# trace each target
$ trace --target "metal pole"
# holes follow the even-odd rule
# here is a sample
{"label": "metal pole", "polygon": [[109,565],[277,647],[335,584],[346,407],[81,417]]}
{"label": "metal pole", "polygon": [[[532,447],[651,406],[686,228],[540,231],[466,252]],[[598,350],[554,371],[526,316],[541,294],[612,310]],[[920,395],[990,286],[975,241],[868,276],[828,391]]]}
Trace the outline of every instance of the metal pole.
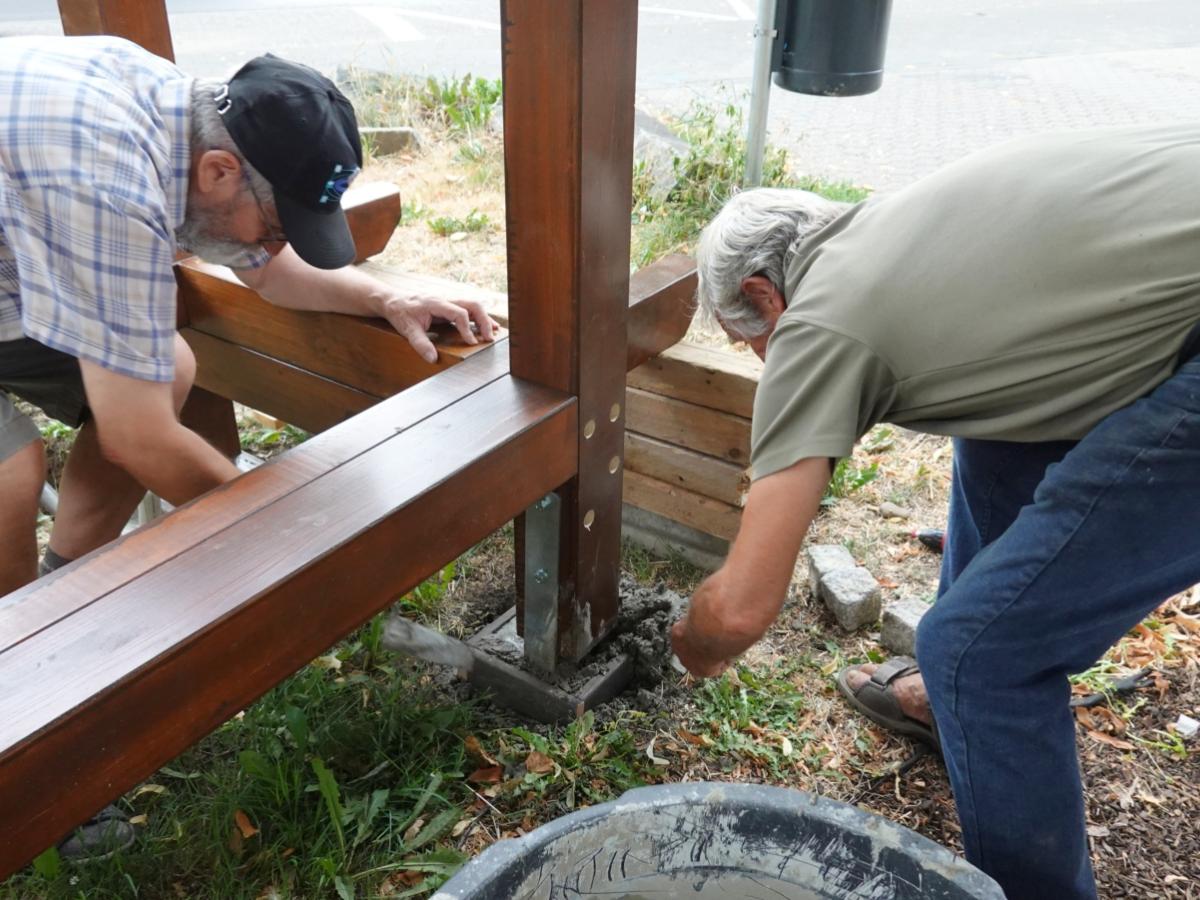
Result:
{"label": "metal pole", "polygon": [[755,42],[754,68],[746,146],[746,156],[744,186],[755,187],[761,185],[765,139],[766,121],[770,87],[770,67],[773,41],[777,35],[774,26],[777,0],[759,0],[758,16],[754,32]]}

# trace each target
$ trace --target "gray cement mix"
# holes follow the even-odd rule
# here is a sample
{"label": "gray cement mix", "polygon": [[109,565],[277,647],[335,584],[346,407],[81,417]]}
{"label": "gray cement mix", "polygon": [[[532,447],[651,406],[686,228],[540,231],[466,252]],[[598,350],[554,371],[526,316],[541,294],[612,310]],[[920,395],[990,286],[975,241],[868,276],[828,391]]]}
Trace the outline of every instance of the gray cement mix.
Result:
{"label": "gray cement mix", "polygon": [[[578,692],[594,678],[609,670],[619,656],[628,655],[635,661],[631,689],[652,689],[679,679],[671,667],[670,627],[686,610],[687,600],[661,583],[653,587],[645,587],[628,578],[622,578],[619,587],[621,603],[618,621],[612,633],[577,665],[563,664],[551,675],[538,674],[545,682],[570,694]],[[512,623],[495,632],[475,635],[468,643],[516,667],[531,671],[524,658],[523,640]]]}

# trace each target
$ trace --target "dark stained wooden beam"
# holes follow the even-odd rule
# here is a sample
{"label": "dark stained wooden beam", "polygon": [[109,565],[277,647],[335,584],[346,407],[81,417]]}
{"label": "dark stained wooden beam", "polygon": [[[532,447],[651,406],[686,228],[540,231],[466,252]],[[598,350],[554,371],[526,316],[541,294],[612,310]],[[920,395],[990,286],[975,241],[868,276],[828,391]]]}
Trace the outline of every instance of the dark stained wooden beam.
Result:
{"label": "dark stained wooden beam", "polygon": [[384,250],[400,221],[402,205],[399,189],[390,183],[375,182],[352,186],[343,197],[343,206],[355,242],[356,254],[355,262],[360,263]]}
{"label": "dark stained wooden beam", "polygon": [[229,459],[235,459],[241,451],[239,433],[231,401],[223,393],[207,390],[203,384],[195,384],[190,392],[180,415],[180,423],[199,434]]}
{"label": "dark stained wooden beam", "polygon": [[627,372],[632,370],[680,341],[688,331],[694,315],[697,280],[695,262],[684,254],[673,254],[641,269],[631,277],[627,326]]}
{"label": "dark stained wooden beam", "polygon": [[[52,628],[35,633],[0,655],[0,809],[22,812],[0,817],[0,878],[10,873],[116,795],[126,791],[446,563],[489,534],[548,489],[573,475],[576,405],[572,397],[505,376],[203,540],[191,542],[176,555],[87,604]],[[205,499],[212,504],[237,502],[218,493]]]}
{"label": "dark stained wooden beam", "polygon": [[629,272],[630,212],[637,0],[503,0],[501,7],[503,51],[508,259],[513,374],[579,396],[578,476],[560,492],[563,500],[557,625],[560,657],[578,659],[615,624],[621,523],[621,466]]}
{"label": "dark stained wooden beam", "polygon": [[340,425],[314,437],[291,451],[91,554],[15,592],[0,598],[4,627],[0,635],[0,653],[66,619],[104,595],[139,577],[142,573],[185,552],[189,547],[225,530],[246,517],[268,507],[310,481],[329,472],[485,388],[508,373],[507,341],[501,341],[484,353],[376,405]]}
{"label": "dark stained wooden beam", "polygon": [[166,59],[174,60],[173,49],[166,8],[164,0],[57,0],[64,35],[92,35],[107,34],[125,38]]}
{"label": "dark stained wooden beam", "polygon": [[[355,389],[237,345],[184,327],[180,332],[195,354],[197,361],[196,385],[188,399],[189,407],[198,391],[241,403],[310,432],[324,431],[379,402],[382,398]],[[184,424],[195,430],[203,432],[184,416]]]}
{"label": "dark stained wooden beam", "polygon": [[390,396],[482,350],[486,345],[467,346],[452,331],[439,331],[439,360],[431,365],[420,358],[406,341],[386,321],[332,313],[296,311],[273,305],[237,279],[229,269],[190,258],[175,265],[180,301],[185,307],[189,328],[249,349],[374,396]]}

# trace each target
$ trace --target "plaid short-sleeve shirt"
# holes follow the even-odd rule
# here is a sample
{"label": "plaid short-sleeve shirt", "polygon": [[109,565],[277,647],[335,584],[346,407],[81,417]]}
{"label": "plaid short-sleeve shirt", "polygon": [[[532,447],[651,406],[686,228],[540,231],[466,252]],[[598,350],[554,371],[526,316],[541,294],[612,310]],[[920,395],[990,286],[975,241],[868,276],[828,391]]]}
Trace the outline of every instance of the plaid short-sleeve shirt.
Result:
{"label": "plaid short-sleeve shirt", "polygon": [[[190,155],[190,105],[193,80],[166,61],[123,39],[108,37],[32,38],[0,38],[0,226],[0,341],[30,337],[46,345],[124,375],[161,382],[173,379],[173,339],[176,321],[176,287],[172,267],[177,247],[174,232],[185,216]],[[247,257],[246,266],[262,265],[264,258]]]}

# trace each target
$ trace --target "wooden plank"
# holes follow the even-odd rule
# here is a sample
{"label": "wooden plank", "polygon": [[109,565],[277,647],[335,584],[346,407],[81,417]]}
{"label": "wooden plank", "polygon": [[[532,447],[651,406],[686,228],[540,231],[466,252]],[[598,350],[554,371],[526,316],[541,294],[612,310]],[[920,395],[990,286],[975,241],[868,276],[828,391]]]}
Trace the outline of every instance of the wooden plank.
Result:
{"label": "wooden plank", "polygon": [[[689,328],[693,313],[696,280],[694,262],[686,255],[672,254],[636,272],[630,278],[627,326],[627,369],[632,369],[681,340]],[[427,293],[448,298],[477,299],[486,304],[493,318],[507,327],[510,321],[507,295],[452,280],[412,274],[373,262],[363,264],[363,269],[402,290]]]}
{"label": "wooden plank", "polygon": [[57,0],[64,35],[93,35],[106,34],[126,38],[160,56],[170,60],[175,59],[164,0]]}
{"label": "wooden plank", "polygon": [[234,459],[240,452],[240,438],[232,402],[219,391],[211,392],[202,384],[196,384],[191,390],[180,414],[182,424],[199,434],[229,459]]}
{"label": "wooden plank", "polygon": [[628,386],[751,419],[755,394],[763,365],[756,358],[720,347],[711,347],[687,343],[679,343],[630,372],[628,376]]}
{"label": "wooden plank", "polygon": [[743,418],[631,387],[627,392],[628,420],[627,426],[629,430],[744,466],[749,464],[750,440],[750,421]]}
{"label": "wooden plank", "polygon": [[633,471],[668,483],[674,486],[739,507],[744,503],[745,494],[749,487],[749,480],[744,467],[627,430],[625,438],[625,466],[627,471]]}
{"label": "wooden plank", "polygon": [[23,813],[0,818],[0,878],[16,869],[70,826],[141,780],[439,568],[503,524],[550,487],[572,477],[576,401],[557,392],[505,377],[181,553],[0,656],[0,808]]}
{"label": "wooden plank", "polygon": [[379,402],[379,398],[193,329],[184,327],[180,332],[195,354],[197,361],[197,385],[206,391],[243,404],[311,432],[320,432]]}
{"label": "wooden plank", "polygon": [[4,629],[0,636],[0,652],[61,621],[110,592],[139,577],[145,571],[179,556],[194,544],[267,507],[321,475],[331,471],[507,375],[508,367],[507,340],[467,361],[373,407],[246,474],[105,547],[17,591],[0,598],[0,613],[4,618]]}
{"label": "wooden plank", "polygon": [[635,273],[631,280],[628,321],[627,371],[634,369],[681,340],[688,331],[694,314],[697,279],[695,264],[691,258],[681,254],[675,254],[663,258]]}
{"label": "wooden plank", "polygon": [[626,503],[656,513],[674,521],[682,523],[702,532],[729,540],[734,538],[740,525],[741,509],[712,498],[700,495],[660,480],[635,472],[626,472],[623,497]]}
{"label": "wooden plank", "polygon": [[355,244],[356,252],[355,262],[360,263],[384,250],[392,237],[401,217],[402,202],[398,187],[389,183],[373,182],[351,187],[343,197],[342,203]]}
{"label": "wooden plank", "polygon": [[502,0],[508,264],[514,375],[578,395],[580,407],[578,478],[563,489],[558,625],[561,656],[577,660],[616,623],[621,520],[620,493],[629,273],[634,88],[637,27],[637,0]]}
{"label": "wooden plank", "polygon": [[389,396],[461,361],[486,347],[483,343],[468,347],[452,330],[442,329],[437,332],[438,362],[431,364],[421,359],[402,336],[384,321],[334,313],[296,311],[272,305],[236,278],[230,269],[190,258],[175,265],[180,301],[186,306],[190,328],[250,349],[375,396]]}

